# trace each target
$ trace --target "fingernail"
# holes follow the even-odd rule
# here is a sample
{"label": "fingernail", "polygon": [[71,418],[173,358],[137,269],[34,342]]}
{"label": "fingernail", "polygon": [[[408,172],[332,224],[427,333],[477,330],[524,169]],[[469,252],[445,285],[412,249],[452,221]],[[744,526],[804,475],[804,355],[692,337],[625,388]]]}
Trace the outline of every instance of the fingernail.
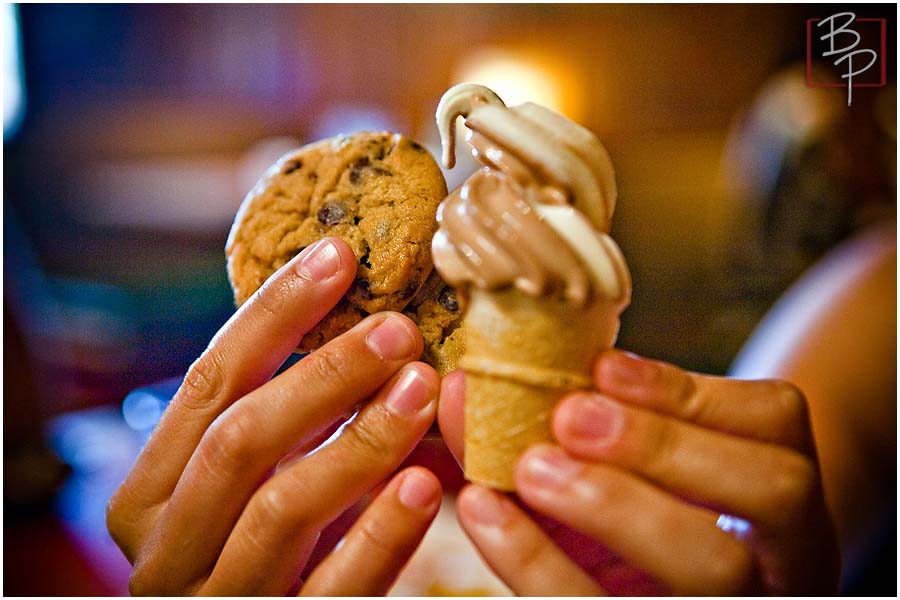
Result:
{"label": "fingernail", "polygon": [[390,390],[385,401],[386,406],[391,412],[401,415],[410,415],[416,413],[427,405],[436,395],[428,381],[416,369],[408,369],[399,379]]}
{"label": "fingernail", "polygon": [[472,486],[467,489],[465,499],[466,505],[466,511],[476,523],[483,526],[502,527],[510,521],[511,513],[496,493],[479,486]]}
{"label": "fingernail", "polygon": [[632,354],[622,351],[605,355],[601,360],[601,372],[600,383],[601,387],[624,385],[632,386],[639,385],[645,385],[653,381],[658,372],[657,367],[655,363]]}
{"label": "fingernail", "polygon": [[301,259],[297,267],[298,273],[302,278],[318,282],[329,278],[339,271],[341,264],[341,258],[338,250],[330,240],[324,239],[317,242],[309,248]]}
{"label": "fingernail", "polygon": [[431,479],[419,472],[415,471],[411,471],[405,477],[398,488],[397,495],[400,502],[406,507],[411,509],[420,511],[432,507],[438,496],[437,491]]}
{"label": "fingernail", "polygon": [[526,456],[524,473],[528,482],[543,488],[557,490],[568,487],[583,468],[581,464],[569,458],[560,448],[548,447],[540,450],[535,450]]}
{"label": "fingernail", "polygon": [[617,439],[623,427],[624,415],[621,406],[605,397],[593,394],[580,394],[566,400],[563,426],[566,433],[578,438],[593,442],[611,442]]}
{"label": "fingernail", "polygon": [[416,347],[416,342],[406,324],[394,317],[387,317],[374,329],[366,335],[366,345],[382,359],[390,361],[411,357]]}

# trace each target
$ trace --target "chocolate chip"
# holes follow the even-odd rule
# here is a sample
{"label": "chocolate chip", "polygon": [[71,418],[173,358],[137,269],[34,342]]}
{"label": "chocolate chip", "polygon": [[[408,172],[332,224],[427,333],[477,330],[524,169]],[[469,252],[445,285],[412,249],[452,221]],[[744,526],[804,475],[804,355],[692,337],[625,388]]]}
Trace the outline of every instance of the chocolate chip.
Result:
{"label": "chocolate chip", "polygon": [[449,287],[444,290],[440,296],[438,301],[440,305],[450,312],[457,312],[459,308],[458,300],[454,289]]}
{"label": "chocolate chip", "polygon": [[369,281],[364,279],[357,281],[355,287],[357,292],[365,299],[371,299],[372,295],[369,289]]}
{"label": "chocolate chip", "polygon": [[290,174],[302,168],[303,164],[302,160],[297,159],[286,162],[282,172],[285,176],[286,175]]}
{"label": "chocolate chip", "polygon": [[317,219],[325,225],[330,226],[336,225],[345,217],[347,212],[345,207],[341,204],[336,202],[327,202],[317,211]]}
{"label": "chocolate chip", "polygon": [[370,164],[370,160],[367,156],[363,156],[356,161],[351,167],[349,178],[351,184],[357,184],[361,181],[362,171]]}
{"label": "chocolate chip", "polygon": [[410,145],[412,149],[418,152],[425,152],[425,148],[416,142],[414,141],[410,141]]}
{"label": "chocolate chip", "polygon": [[371,167],[371,171],[376,174],[382,176],[391,176],[394,174],[390,170],[382,167],[375,166]]}
{"label": "chocolate chip", "polygon": [[314,182],[318,180],[318,175],[315,171],[310,171],[308,174],[308,178],[309,180]]}
{"label": "chocolate chip", "polygon": [[418,290],[421,284],[420,280],[416,279],[412,279],[409,283],[405,289],[402,296],[404,298],[410,297],[414,295]]}

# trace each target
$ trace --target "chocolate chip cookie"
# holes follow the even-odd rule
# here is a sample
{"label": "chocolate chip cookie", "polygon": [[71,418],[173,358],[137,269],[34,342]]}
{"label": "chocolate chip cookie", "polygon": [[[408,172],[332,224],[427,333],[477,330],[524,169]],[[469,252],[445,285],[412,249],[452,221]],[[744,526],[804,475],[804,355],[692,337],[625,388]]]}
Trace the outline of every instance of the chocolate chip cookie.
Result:
{"label": "chocolate chip cookie", "polygon": [[420,291],[403,312],[417,324],[422,334],[424,345],[422,360],[434,367],[441,376],[455,369],[465,347],[464,329],[461,327],[462,315],[461,307],[454,288],[442,280],[435,269]]}
{"label": "chocolate chip cookie", "polygon": [[451,326],[450,311],[440,312],[439,296],[431,298],[422,293],[414,307],[411,301],[421,292],[438,293],[434,286],[422,290],[432,271],[431,240],[437,228],[436,209],[447,192],[442,173],[427,150],[406,136],[385,132],[364,132],[322,140],[288,154],[273,165],[245,198],[230,233],[226,249],[229,276],[238,306],[248,299],[268,277],[306,247],[325,236],[338,236],[347,242],[358,260],[357,277],[346,295],[315,329],[305,336],[298,350],[307,351],[317,348],[372,313],[383,310],[406,311],[421,327],[423,318],[429,331]]}

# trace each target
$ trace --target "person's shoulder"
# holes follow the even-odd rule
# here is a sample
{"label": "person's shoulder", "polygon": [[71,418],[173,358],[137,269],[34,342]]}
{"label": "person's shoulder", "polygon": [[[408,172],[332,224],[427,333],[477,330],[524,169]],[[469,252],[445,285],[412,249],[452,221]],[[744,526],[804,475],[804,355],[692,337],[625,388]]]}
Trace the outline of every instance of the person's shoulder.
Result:
{"label": "person's shoulder", "polygon": [[871,226],[852,237],[832,250],[799,281],[797,287],[802,290],[802,284],[810,285],[807,279],[830,277],[835,277],[847,283],[852,283],[869,278],[882,271],[892,263],[896,263],[897,232],[895,220]]}
{"label": "person's shoulder", "polygon": [[757,327],[734,362],[730,371],[733,376],[744,378],[769,377],[778,372],[790,354],[796,352],[798,344],[826,326],[837,321],[849,322],[867,313],[891,311],[896,324],[896,222],[892,220],[869,227],[834,248],[802,275],[780,298]]}

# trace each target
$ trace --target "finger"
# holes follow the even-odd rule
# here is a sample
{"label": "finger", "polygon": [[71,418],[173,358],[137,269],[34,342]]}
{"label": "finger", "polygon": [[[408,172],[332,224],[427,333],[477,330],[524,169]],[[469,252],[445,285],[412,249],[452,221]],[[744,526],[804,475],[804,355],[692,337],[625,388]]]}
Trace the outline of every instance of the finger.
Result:
{"label": "finger", "polygon": [[554,435],[565,450],[576,457],[615,466],[653,482],[678,495],[730,514],[741,516],[770,531],[783,531],[808,509],[816,479],[816,471],[812,461],[799,453],[784,447],[729,435],[620,403],[599,394],[579,393],[567,396],[556,408],[552,424]]}
{"label": "finger", "polygon": [[377,486],[364,495],[348,509],[325,527],[320,533],[317,541],[303,567],[295,588],[289,591],[287,594],[299,592],[301,583],[311,574],[316,567],[324,561],[339,544],[353,525],[361,516],[365,510],[377,496]]}
{"label": "finger", "polygon": [[463,451],[463,412],[465,377],[463,370],[456,370],[442,377],[438,413],[438,422],[442,436],[448,448],[454,456],[459,464],[462,465]]}
{"label": "finger", "polygon": [[305,439],[279,460],[275,467],[276,472],[288,467],[295,462],[314,450],[327,441],[353,416],[352,412],[338,418],[338,419],[323,429],[320,433],[312,435]]}
{"label": "finger", "polygon": [[301,596],[380,596],[386,593],[419,544],[437,513],[441,499],[441,486],[436,477],[423,467],[412,467],[399,473],[369,507],[348,533],[339,547],[315,569],[302,588]]}
{"label": "finger", "polygon": [[542,529],[525,515],[509,498],[497,492],[475,485],[469,485],[460,492],[457,501],[457,513],[461,525],[479,552],[492,569],[518,596],[595,596],[604,595],[603,591],[595,581],[575,564],[561,549],[557,547]]}
{"label": "finger", "polygon": [[439,383],[437,375],[432,368],[422,363],[413,363],[406,366],[342,432],[337,439],[266,481],[253,496],[230,534],[204,592],[216,595],[281,594],[290,588],[321,529],[399,466],[434,420]]}
{"label": "finger", "polygon": [[788,446],[806,453],[813,451],[806,400],[795,386],[783,381],[747,381],[690,373],[673,365],[640,357],[636,355],[616,350],[602,353],[594,365],[594,375],[598,390],[618,400],[668,415],[706,427],[744,437]]}
{"label": "finger", "polygon": [[131,471],[127,480],[114,497],[109,510],[110,529],[125,541],[134,527],[134,515],[144,509],[160,504],[169,496],[207,426],[232,402],[269,379],[296,347],[304,335],[337,303],[355,276],[356,259],[346,243],[336,238],[327,238],[308,247],[278,271],[234,314],[213,339],[204,353],[192,366]]}
{"label": "finger", "polygon": [[557,446],[541,445],[528,450],[516,466],[516,484],[519,496],[530,506],[594,538],[621,556],[629,564],[646,572],[669,587],[677,595],[726,595],[746,593],[754,587],[756,571],[752,555],[744,545],[715,526],[717,515],[704,509],[689,505],[648,483],[617,469],[604,465],[590,465],[571,458]]}
{"label": "finger", "polygon": [[[380,313],[370,317],[294,365],[289,369],[231,406],[208,428],[185,469],[148,544],[150,551],[141,559],[166,576],[168,584],[188,581],[211,569],[224,543],[247,502],[271,469],[297,445],[305,445],[342,415],[373,394],[405,363],[421,353],[422,343],[416,327],[408,318],[396,313]],[[182,561],[182,554],[170,552],[174,544],[194,558],[191,562]]]}

